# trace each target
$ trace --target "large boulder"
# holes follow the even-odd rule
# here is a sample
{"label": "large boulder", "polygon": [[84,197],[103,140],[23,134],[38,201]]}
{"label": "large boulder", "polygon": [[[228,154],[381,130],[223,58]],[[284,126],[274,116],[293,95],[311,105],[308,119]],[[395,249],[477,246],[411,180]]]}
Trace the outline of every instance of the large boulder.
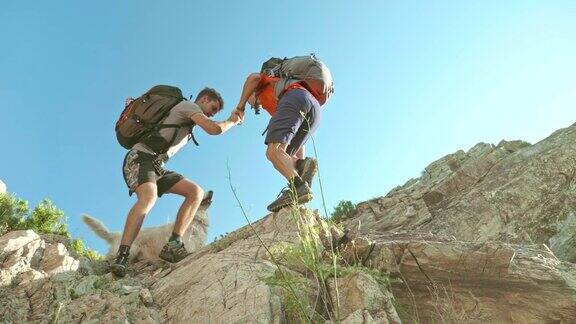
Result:
{"label": "large boulder", "polygon": [[[338,278],[328,278],[328,284],[329,290],[333,305],[340,304],[339,312],[340,318],[345,318],[344,323],[354,323],[355,318],[362,314],[365,321],[368,317],[372,321],[377,321],[380,323],[394,323],[399,324],[401,321],[393,304],[394,298],[389,290],[383,288],[377,280],[368,274],[361,272],[357,272]],[[357,323],[364,323],[362,320]]]}
{"label": "large boulder", "polygon": [[61,243],[54,244],[48,243],[40,236],[31,230],[22,230],[10,232],[0,237],[0,259],[1,263],[0,272],[0,286],[5,286],[14,283],[24,284],[34,280],[65,272],[76,271],[79,266],[79,261],[70,255],[66,247]]}
{"label": "large boulder", "polygon": [[276,269],[275,265],[267,259],[266,250],[262,244],[268,246],[281,242],[294,242],[298,239],[295,234],[297,226],[286,209],[279,213],[272,214],[249,226],[240,229],[199,251],[177,264],[169,274],[159,274],[159,279],[153,284],[151,290],[155,297],[156,303],[162,308],[164,317],[170,322],[181,323],[187,322],[208,323],[278,323],[282,321],[282,310],[280,299],[263,279],[272,275]]}
{"label": "large boulder", "polygon": [[[313,270],[306,256],[301,254],[291,260],[278,251],[289,251],[306,241],[308,251],[313,250],[314,257],[321,257],[333,243],[333,236],[339,237],[339,231],[328,226],[316,212],[303,208],[299,209],[284,209],[236,231],[190,256],[173,267],[169,273],[160,274],[151,287],[151,291],[168,322],[231,323],[283,323],[317,321],[336,321],[341,320],[345,323],[354,323],[361,319],[369,319],[375,323],[401,323],[393,304],[393,297],[388,287],[377,282],[370,274],[351,268],[346,276],[337,280],[331,277],[321,280]],[[317,259],[316,267],[330,266],[329,261]]]}
{"label": "large boulder", "polygon": [[26,231],[17,231],[8,233],[0,238],[0,259],[2,262],[2,266],[0,269],[0,286],[9,285],[20,277],[20,281],[26,282],[30,279],[35,279],[44,277],[44,275],[37,266],[37,251],[44,248],[45,244],[34,231],[28,230]]}
{"label": "large boulder", "polygon": [[463,242],[431,235],[407,234],[388,234],[357,238],[353,241],[368,242],[369,249],[364,248],[365,244],[350,243],[344,248],[345,254],[354,255],[359,263],[369,268],[389,274],[398,312],[405,322],[444,323],[576,323],[576,265],[559,260],[544,246],[517,245],[498,242]]}
{"label": "large boulder", "polygon": [[[141,279],[135,278],[116,279],[110,274],[83,274],[80,268],[80,257],[66,247],[67,238],[53,235],[39,235],[31,230],[10,232],[0,238],[0,312],[3,321],[10,323],[60,323],[83,322],[91,323],[118,322],[159,323],[164,321],[154,308],[153,298]],[[150,273],[141,270],[142,276],[151,277]]]}

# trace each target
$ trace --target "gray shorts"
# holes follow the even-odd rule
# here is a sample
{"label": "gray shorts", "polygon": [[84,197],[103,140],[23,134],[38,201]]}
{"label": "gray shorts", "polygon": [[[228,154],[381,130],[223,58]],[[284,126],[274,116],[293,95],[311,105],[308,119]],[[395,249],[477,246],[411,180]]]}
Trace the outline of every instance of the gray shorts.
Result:
{"label": "gray shorts", "polygon": [[318,102],[307,90],[301,89],[294,89],[286,92],[279,100],[276,113],[272,117],[269,123],[265,143],[267,145],[271,143],[280,143],[284,144],[289,143],[286,151],[289,155],[293,155],[303,146],[319,125],[321,114],[321,108]]}
{"label": "gray shorts", "polygon": [[131,196],[138,186],[147,182],[154,182],[157,186],[157,193],[159,198],[177,183],[185,177],[175,172],[167,170],[163,168],[163,163],[154,155],[132,149],[126,154],[123,164],[123,173],[124,179],[129,189],[129,195]]}

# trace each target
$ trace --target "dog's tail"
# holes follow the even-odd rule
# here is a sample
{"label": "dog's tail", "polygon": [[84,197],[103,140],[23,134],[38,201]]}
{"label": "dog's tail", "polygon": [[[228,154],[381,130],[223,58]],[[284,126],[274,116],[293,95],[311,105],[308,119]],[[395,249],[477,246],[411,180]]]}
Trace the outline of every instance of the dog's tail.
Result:
{"label": "dog's tail", "polygon": [[102,222],[94,218],[84,214],[83,216],[82,214],[82,220],[100,237],[109,243],[112,243],[114,238],[111,232],[106,228]]}

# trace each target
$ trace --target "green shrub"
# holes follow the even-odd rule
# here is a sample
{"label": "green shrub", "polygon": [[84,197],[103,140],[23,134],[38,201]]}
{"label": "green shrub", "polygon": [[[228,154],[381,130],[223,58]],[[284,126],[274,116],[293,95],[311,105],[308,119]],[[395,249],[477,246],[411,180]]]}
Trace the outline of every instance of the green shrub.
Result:
{"label": "green shrub", "polygon": [[277,288],[282,301],[284,312],[288,323],[325,323],[326,321],[313,307],[310,302],[310,293],[312,289],[308,279],[295,273],[287,272],[281,273],[280,270],[276,270],[273,275],[262,279],[266,284]]}
{"label": "green shrub", "polygon": [[55,234],[70,237],[65,222],[64,212],[58,208],[48,199],[44,199],[33,210],[24,221],[24,229],[31,229],[38,233]]}
{"label": "green shrub", "polygon": [[28,203],[25,201],[8,194],[0,194],[0,236],[10,231],[22,229],[23,224],[22,224],[27,215],[28,211]]}
{"label": "green shrub", "polygon": [[356,208],[355,203],[354,205],[351,201],[343,200],[338,203],[338,204],[334,209],[334,210],[331,214],[330,220],[336,223],[343,221],[343,220],[352,216]]}
{"label": "green shrub", "polygon": [[[56,206],[48,199],[43,200],[30,212],[28,202],[9,194],[0,194],[0,236],[12,231],[21,230],[33,230],[37,233],[42,234],[55,234],[64,236],[70,238],[71,236],[67,228],[64,212]],[[75,251],[79,254],[93,260],[97,260],[103,258],[97,252],[86,248],[83,241],[79,239],[75,239],[71,241],[71,249]]]}
{"label": "green shrub", "polygon": [[75,239],[71,241],[71,249],[73,250],[80,255],[81,255],[91,260],[102,260],[104,257],[100,254],[97,252],[86,247],[84,242],[80,239]]}

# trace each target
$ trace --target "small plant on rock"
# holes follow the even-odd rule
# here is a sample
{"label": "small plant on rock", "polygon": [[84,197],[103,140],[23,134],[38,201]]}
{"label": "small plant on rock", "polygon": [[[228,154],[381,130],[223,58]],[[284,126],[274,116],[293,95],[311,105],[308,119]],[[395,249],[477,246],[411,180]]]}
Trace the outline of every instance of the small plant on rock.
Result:
{"label": "small plant on rock", "polygon": [[351,201],[345,200],[341,200],[338,204],[334,209],[334,210],[331,214],[330,220],[335,223],[338,223],[352,216],[356,209],[356,207]]}

